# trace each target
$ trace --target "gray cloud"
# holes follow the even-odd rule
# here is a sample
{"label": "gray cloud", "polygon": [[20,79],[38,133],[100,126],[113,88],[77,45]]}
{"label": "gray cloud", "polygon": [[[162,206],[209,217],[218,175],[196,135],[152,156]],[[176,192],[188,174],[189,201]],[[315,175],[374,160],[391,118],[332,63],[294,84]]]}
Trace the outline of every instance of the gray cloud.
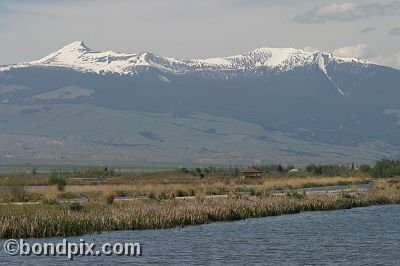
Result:
{"label": "gray cloud", "polygon": [[371,61],[381,65],[383,65],[399,69],[400,71],[400,52],[397,52],[397,53],[385,56],[377,56],[373,58],[370,58]]}
{"label": "gray cloud", "polygon": [[[369,52],[381,57],[379,62],[386,62],[391,65],[396,65],[398,61],[393,59],[393,55],[399,52],[397,43],[393,41],[394,37],[386,33],[389,29],[398,26],[398,16],[379,16],[366,23],[357,21],[344,24],[336,23],[305,25],[292,22],[293,17],[317,5],[347,1],[355,4],[379,2],[387,8],[391,0],[223,0],[206,0],[198,1],[176,0],[84,0],[0,0],[0,65],[38,59],[72,41],[83,40],[89,47],[99,51],[110,50],[122,52],[134,52],[148,51],[164,56],[180,58],[204,58],[240,54],[258,47],[317,47],[325,51],[335,51],[342,55],[365,57],[368,53],[364,46],[346,47],[350,44],[367,44]],[[360,30],[367,27],[373,27],[386,30],[385,34],[377,38],[376,34],[359,34]],[[396,6],[392,3],[392,9],[396,10]],[[380,12],[391,14],[388,10]]]}
{"label": "gray cloud", "polygon": [[333,51],[333,54],[340,57],[345,57],[345,58],[349,57],[362,58],[369,58],[373,56],[372,52],[370,51],[368,46],[365,44],[357,44],[357,45],[338,48]]}
{"label": "gray cloud", "polygon": [[365,28],[360,30],[360,33],[367,33],[378,30],[374,27],[367,27]]}
{"label": "gray cloud", "polygon": [[347,58],[351,57],[352,58],[359,58],[364,59],[376,64],[390,67],[400,69],[400,51],[395,52],[393,53],[389,53],[385,55],[379,54],[374,53],[371,49],[367,44],[354,44],[356,45],[336,48],[332,50],[323,49],[311,47],[306,47],[302,49],[309,52],[323,51],[334,54],[335,56]]}
{"label": "gray cloud", "polygon": [[373,3],[357,2],[337,2],[320,5],[314,7],[310,9],[303,14],[293,18],[293,21],[304,24],[315,24],[324,23],[332,21],[336,21],[347,22],[375,16],[383,16],[392,15],[396,14],[400,12],[400,1],[396,1],[388,3],[381,3],[377,2]]}
{"label": "gray cloud", "polygon": [[400,36],[400,27],[396,27],[398,28],[394,28],[389,31],[388,34],[394,36]]}
{"label": "gray cloud", "polygon": [[289,5],[291,6],[296,5],[300,5],[310,3],[314,3],[319,1],[321,0],[303,0],[301,1],[295,0],[249,0],[234,0],[235,3],[244,6],[253,6],[257,7],[262,6],[285,6]]}

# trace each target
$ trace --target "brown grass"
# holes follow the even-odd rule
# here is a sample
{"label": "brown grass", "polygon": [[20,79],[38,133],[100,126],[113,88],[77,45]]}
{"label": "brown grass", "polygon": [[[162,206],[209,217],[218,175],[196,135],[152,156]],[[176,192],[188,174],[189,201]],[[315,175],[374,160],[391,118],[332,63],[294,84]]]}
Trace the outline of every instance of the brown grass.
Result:
{"label": "brown grass", "polygon": [[330,210],[364,206],[375,204],[385,204],[400,203],[400,190],[393,187],[386,188],[376,188],[365,191],[357,191],[350,193],[313,193],[305,194],[295,193],[279,196],[208,198],[199,198],[184,200],[171,200],[157,201],[153,200],[121,202],[111,204],[101,203],[89,203],[82,205],[76,204],[72,206],[65,204],[13,205],[0,205],[0,238],[14,238],[64,236],[79,235],[101,231],[124,230],[151,229],[166,228],[207,223],[215,221],[228,221],[256,217],[296,213],[304,211]]}
{"label": "brown grass", "polygon": [[368,183],[369,179],[365,177],[308,177],[302,178],[296,177],[290,178],[267,178],[263,184],[265,188],[273,189],[277,189],[290,188],[290,189],[297,188],[314,187],[321,186],[344,185],[358,184],[363,183]]}
{"label": "brown grass", "polygon": [[[243,181],[238,178],[227,179],[197,178],[180,177],[171,179],[140,179],[135,182],[129,179],[125,184],[109,184],[108,181],[104,184],[92,184],[68,185],[65,187],[64,192],[58,192],[55,186],[50,187],[46,186],[30,186],[25,189],[28,193],[41,195],[45,198],[57,198],[61,199],[72,198],[85,198],[98,200],[112,194],[118,197],[128,197],[130,198],[152,196],[162,199],[184,196],[200,196],[213,195],[242,194],[267,193],[269,189],[292,189],[318,186],[337,185],[348,185],[368,182],[369,179],[362,177],[309,177],[301,178],[297,177],[281,178],[263,178]],[[71,183],[70,179],[67,183]]]}

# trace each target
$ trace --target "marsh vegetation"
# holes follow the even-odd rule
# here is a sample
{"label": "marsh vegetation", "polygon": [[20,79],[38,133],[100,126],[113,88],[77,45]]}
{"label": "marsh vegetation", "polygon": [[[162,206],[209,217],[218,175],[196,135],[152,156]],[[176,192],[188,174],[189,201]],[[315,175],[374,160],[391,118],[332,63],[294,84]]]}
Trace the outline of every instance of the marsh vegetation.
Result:
{"label": "marsh vegetation", "polygon": [[[100,168],[87,168],[74,171],[55,171],[49,174],[37,172],[8,174],[0,177],[0,238],[45,237],[78,235],[103,231],[169,228],[213,222],[295,213],[303,211],[330,210],[380,204],[400,204],[400,178],[396,177],[377,179],[372,178],[368,171],[358,169],[314,166],[307,170],[291,173],[288,167],[284,167],[278,166],[260,167],[264,174],[258,178],[241,178],[238,168],[181,168],[165,171],[139,173]],[[331,185],[345,185],[347,190],[329,192],[305,192],[305,188]],[[371,183],[368,189],[357,189],[352,185]],[[341,175],[333,175],[338,169]]]}

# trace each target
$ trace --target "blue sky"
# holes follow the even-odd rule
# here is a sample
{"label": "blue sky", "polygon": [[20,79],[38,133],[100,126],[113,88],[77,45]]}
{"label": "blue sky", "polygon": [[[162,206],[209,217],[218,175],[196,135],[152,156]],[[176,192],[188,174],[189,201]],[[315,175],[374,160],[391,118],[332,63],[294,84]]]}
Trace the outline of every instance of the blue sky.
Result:
{"label": "blue sky", "polygon": [[343,56],[362,57],[378,63],[400,68],[400,1],[388,0],[327,1],[323,0],[220,0],[112,0],[63,1],[53,0],[1,0],[0,5],[0,65],[36,59],[44,56],[68,43],[81,39],[90,47],[97,50],[112,50],[124,52],[136,52],[149,51],[165,56],[181,58],[200,58],[240,54],[258,47],[288,47],[324,50]]}

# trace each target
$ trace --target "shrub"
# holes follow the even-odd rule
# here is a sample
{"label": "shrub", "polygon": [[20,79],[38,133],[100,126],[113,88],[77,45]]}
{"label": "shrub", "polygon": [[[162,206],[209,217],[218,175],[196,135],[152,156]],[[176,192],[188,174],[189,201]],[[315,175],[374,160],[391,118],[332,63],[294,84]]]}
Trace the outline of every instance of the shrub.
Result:
{"label": "shrub", "polygon": [[159,200],[163,200],[170,199],[171,197],[171,195],[170,195],[165,192],[161,192],[158,196],[157,199]]}
{"label": "shrub", "polygon": [[156,199],[156,196],[154,192],[150,192],[151,193],[148,193],[147,197],[150,199],[154,199],[152,200]]}
{"label": "shrub", "polygon": [[400,160],[389,160],[383,159],[385,160],[378,161],[375,165],[371,170],[371,175],[376,178],[392,177],[400,175]]}
{"label": "shrub", "polygon": [[57,185],[57,189],[60,191],[63,191],[65,187],[66,183],[66,181],[65,177],[62,176],[57,174],[58,173],[54,174],[54,172],[49,178],[49,182],[48,180],[49,185]]}
{"label": "shrub", "polygon": [[94,178],[103,178],[112,177],[116,175],[115,170],[112,168],[109,169],[108,167],[88,167],[90,168],[85,168],[81,169],[78,171],[74,170],[74,176],[77,176],[81,178],[89,178],[87,179]]}
{"label": "shrub", "polygon": [[186,174],[190,172],[189,171],[187,168],[183,167],[179,167],[178,169],[178,173],[179,172]]}
{"label": "shrub", "polygon": [[38,174],[38,168],[34,166],[32,169],[32,174],[34,175]]}
{"label": "shrub", "polygon": [[113,203],[115,198],[115,194],[113,193],[107,193],[105,196],[107,204],[111,204]]}
{"label": "shrub", "polygon": [[359,166],[359,170],[364,173],[370,173],[371,169],[371,167],[369,165],[365,164]]}
{"label": "shrub", "polygon": [[56,197],[53,197],[49,196],[51,197],[46,197],[43,201],[44,204],[51,205],[57,205],[58,203],[58,201]]}
{"label": "shrub", "polygon": [[319,165],[311,164],[307,166],[306,165],[305,171],[311,174],[321,176],[321,175],[326,176],[349,176],[352,170],[345,166],[337,165]]}
{"label": "shrub", "polygon": [[75,211],[81,211],[85,208],[84,207],[81,203],[77,202],[73,202],[75,203],[71,203],[69,207],[70,207],[70,210]]}
{"label": "shrub", "polygon": [[186,192],[181,190],[178,190],[176,193],[176,197],[186,197],[190,195]]}
{"label": "shrub", "polygon": [[11,198],[11,201],[27,201],[27,194],[25,188],[25,178],[22,176],[11,176],[13,177],[8,177],[6,182],[5,184],[7,188],[6,190],[7,190]]}
{"label": "shrub", "polygon": [[286,195],[290,198],[301,199],[305,199],[307,196],[305,190],[304,192],[304,189],[302,193],[295,191],[291,191],[286,193]]}

